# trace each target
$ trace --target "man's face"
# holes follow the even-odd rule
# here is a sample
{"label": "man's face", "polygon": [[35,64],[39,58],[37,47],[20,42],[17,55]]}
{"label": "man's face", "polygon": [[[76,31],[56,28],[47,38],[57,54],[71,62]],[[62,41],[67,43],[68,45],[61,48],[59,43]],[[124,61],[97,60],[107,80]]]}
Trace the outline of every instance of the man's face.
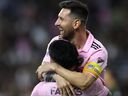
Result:
{"label": "man's face", "polygon": [[74,30],[72,23],[73,25],[73,21],[74,19],[69,15],[71,11],[68,9],[63,8],[63,10],[62,8],[59,14],[58,13],[58,18],[55,23],[55,26],[57,26],[60,32],[61,37],[64,39],[71,40],[73,37],[75,33]]}

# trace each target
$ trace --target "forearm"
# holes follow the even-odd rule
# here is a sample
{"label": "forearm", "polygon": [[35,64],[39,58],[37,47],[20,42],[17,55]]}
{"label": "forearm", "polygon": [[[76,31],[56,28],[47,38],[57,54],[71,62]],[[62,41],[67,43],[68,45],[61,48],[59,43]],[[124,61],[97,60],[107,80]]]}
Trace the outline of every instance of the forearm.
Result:
{"label": "forearm", "polygon": [[58,74],[67,80],[73,85],[81,89],[85,89],[89,87],[95,80],[95,78],[91,75],[88,73],[84,74],[86,73],[82,73],[68,70],[60,66],[59,67],[55,69],[56,73]]}

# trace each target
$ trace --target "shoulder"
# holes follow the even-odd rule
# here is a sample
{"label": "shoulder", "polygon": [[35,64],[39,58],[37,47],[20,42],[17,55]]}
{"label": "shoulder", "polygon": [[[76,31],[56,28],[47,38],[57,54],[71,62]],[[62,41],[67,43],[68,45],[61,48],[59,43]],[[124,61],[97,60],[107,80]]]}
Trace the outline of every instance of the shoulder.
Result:
{"label": "shoulder", "polygon": [[34,88],[32,92],[32,95],[30,96],[51,96],[51,92],[53,89],[57,89],[57,86],[55,82],[41,82],[37,84]]}
{"label": "shoulder", "polygon": [[90,57],[89,62],[96,62],[98,64],[104,69],[107,65],[108,53],[106,49],[102,43],[96,39],[94,39],[94,40],[89,51],[90,51]]}
{"label": "shoulder", "polygon": [[98,52],[102,52],[103,54],[108,55],[108,53],[105,47],[99,40],[95,39],[94,40],[91,46],[91,50],[94,50],[91,52],[95,53]]}
{"label": "shoulder", "polygon": [[53,37],[49,43],[48,44],[48,48],[49,46],[53,41],[58,40],[59,40],[59,35],[54,37]]}
{"label": "shoulder", "polygon": [[[53,87],[53,86],[56,86],[56,83],[55,82],[40,82],[34,87],[36,90],[38,90],[38,91],[42,89],[44,90],[46,87]],[[43,88],[44,88],[44,89]]]}
{"label": "shoulder", "polygon": [[106,49],[102,43],[96,39],[94,39],[94,40],[89,51],[90,51],[91,55],[89,55],[93,58],[97,58],[97,59],[101,58],[105,60],[106,61],[108,57],[108,53]]}
{"label": "shoulder", "polygon": [[50,42],[52,42],[56,40],[59,40],[60,37],[58,36],[60,35],[53,37]]}

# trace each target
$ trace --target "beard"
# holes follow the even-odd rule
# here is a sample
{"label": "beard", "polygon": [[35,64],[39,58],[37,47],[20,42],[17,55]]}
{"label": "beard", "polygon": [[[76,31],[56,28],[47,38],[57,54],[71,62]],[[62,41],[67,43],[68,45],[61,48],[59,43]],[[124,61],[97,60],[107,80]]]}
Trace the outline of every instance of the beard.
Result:
{"label": "beard", "polygon": [[73,39],[75,34],[74,31],[69,31],[68,34],[64,35],[63,33],[62,38],[63,39],[70,41]]}

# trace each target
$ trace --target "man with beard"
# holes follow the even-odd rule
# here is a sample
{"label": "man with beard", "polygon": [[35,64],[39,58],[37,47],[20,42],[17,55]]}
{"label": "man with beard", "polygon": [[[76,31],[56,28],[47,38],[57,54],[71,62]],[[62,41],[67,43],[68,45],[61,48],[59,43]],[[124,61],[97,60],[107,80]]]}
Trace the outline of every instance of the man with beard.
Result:
{"label": "man with beard", "polygon": [[[61,9],[58,15],[58,18],[55,23],[55,26],[57,26],[60,32],[60,35],[53,38],[49,44],[48,45],[55,40],[63,39],[69,41],[75,45],[80,55],[84,58],[84,62],[75,70],[77,71],[71,71],[63,67],[56,63],[50,63],[50,59],[48,50],[47,49],[46,54],[43,60],[41,65],[39,66],[37,70],[38,78],[41,79],[43,74],[49,71],[53,71],[57,73],[53,75],[53,76],[60,90],[62,96],[72,96],[73,92],[73,86],[80,88],[82,90],[86,90],[86,92],[87,96],[108,96],[109,92],[109,91],[105,85],[104,82],[104,76],[107,64],[107,60],[108,56],[107,52],[105,48],[102,44],[101,42],[94,38],[94,37],[89,30],[87,30],[86,26],[88,15],[88,10],[87,6],[79,1],[73,0],[67,0],[59,3],[59,5]],[[59,55],[62,56],[63,54]],[[62,79],[63,77],[63,81]]]}

